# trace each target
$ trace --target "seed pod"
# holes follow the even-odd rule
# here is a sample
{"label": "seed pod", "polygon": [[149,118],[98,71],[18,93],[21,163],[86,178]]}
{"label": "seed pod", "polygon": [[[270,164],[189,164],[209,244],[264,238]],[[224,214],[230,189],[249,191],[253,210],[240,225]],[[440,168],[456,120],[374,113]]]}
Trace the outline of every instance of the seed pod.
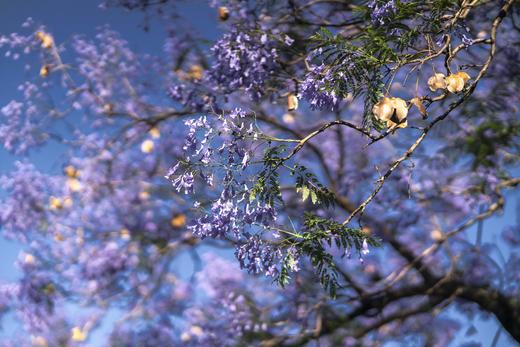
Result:
{"label": "seed pod", "polygon": [[160,137],[160,132],[158,128],[154,127],[149,130],[149,132],[150,136],[155,139],[161,138]]}
{"label": "seed pod", "polygon": [[53,40],[52,36],[41,31],[38,31],[36,34],[37,39],[41,41],[41,44],[42,48],[48,49],[52,47],[53,45]]}
{"label": "seed pod", "polygon": [[182,214],[178,214],[172,218],[170,222],[172,227],[177,228],[181,228],[185,226],[186,222],[186,215]]}
{"label": "seed pod", "polygon": [[201,80],[203,77],[203,68],[201,65],[195,64],[190,67],[187,74],[189,78],[189,79],[199,81],[197,80]]}
{"label": "seed pod", "polygon": [[44,78],[48,76],[50,72],[50,67],[47,65],[43,65],[40,70],[40,76]]}
{"label": "seed pod", "polygon": [[389,120],[392,115],[393,111],[393,105],[391,99],[392,98],[384,97],[375,104],[372,110],[373,113],[378,120],[381,121],[385,122]]}
{"label": "seed pod", "polygon": [[113,112],[113,104],[109,103],[107,103],[103,105],[103,112],[106,114],[112,114]]}
{"label": "seed pod", "polygon": [[74,178],[71,178],[67,180],[67,186],[71,192],[78,192],[82,190],[82,185],[80,181],[78,179]]}
{"label": "seed pod", "polygon": [[427,117],[427,112],[425,107],[421,99],[417,97],[410,99],[410,103],[416,106],[421,114],[422,117],[425,118]]}
{"label": "seed pod", "polygon": [[146,140],[142,142],[141,147],[141,151],[144,153],[150,153],[153,151],[154,147],[154,142],[151,140]]}
{"label": "seed pod", "polygon": [[60,209],[62,208],[62,204],[61,199],[57,198],[53,196],[52,195],[49,199],[49,207],[51,210],[55,210]]}
{"label": "seed pod", "polygon": [[31,336],[31,343],[36,347],[47,347],[49,346],[47,340],[42,336]]}
{"label": "seed pod", "polygon": [[298,107],[298,98],[293,94],[291,92],[288,96],[287,100],[288,106],[288,111],[293,111],[297,109]]}
{"label": "seed pod", "polygon": [[78,327],[74,327],[71,331],[71,339],[74,341],[78,342],[82,342],[86,340],[87,336],[87,332],[82,331],[82,329]]}
{"label": "seed pod", "polygon": [[293,124],[295,122],[295,118],[293,114],[289,113],[285,113],[282,117],[282,120],[287,124]]}
{"label": "seed pod", "polygon": [[452,93],[456,93],[462,91],[464,87],[465,82],[463,78],[460,76],[456,74],[452,74],[447,77],[446,80],[447,89]]}
{"label": "seed pod", "polygon": [[229,17],[229,9],[227,8],[228,7],[222,6],[218,8],[218,12],[219,18],[221,21],[226,21]]}
{"label": "seed pod", "polygon": [[408,109],[407,104],[405,100],[398,98],[394,98],[384,97],[376,104],[375,104],[372,111],[376,119],[380,121],[385,122],[388,128],[394,127],[401,128],[405,128],[407,125],[406,117],[407,119]]}
{"label": "seed pod", "polygon": [[444,237],[443,233],[439,230],[437,229],[435,229],[431,231],[430,234],[431,239],[437,242],[442,241]]}
{"label": "seed pod", "polygon": [[460,71],[455,74],[455,75],[463,79],[465,83],[471,79],[471,78],[466,72]]}
{"label": "seed pod", "polygon": [[392,127],[396,126],[398,128],[403,128],[407,127],[407,120],[406,120],[408,112],[408,108],[407,103],[403,99],[397,98],[392,98],[393,105],[395,110],[392,116],[388,122],[387,120],[387,127]]}
{"label": "seed pod", "polygon": [[70,165],[69,165],[64,168],[64,173],[70,178],[78,178],[79,176],[79,170],[77,170],[74,166]]}
{"label": "seed pod", "polygon": [[445,75],[441,73],[436,73],[431,77],[429,78],[428,83],[430,90],[435,91],[439,89],[445,89],[446,87]]}

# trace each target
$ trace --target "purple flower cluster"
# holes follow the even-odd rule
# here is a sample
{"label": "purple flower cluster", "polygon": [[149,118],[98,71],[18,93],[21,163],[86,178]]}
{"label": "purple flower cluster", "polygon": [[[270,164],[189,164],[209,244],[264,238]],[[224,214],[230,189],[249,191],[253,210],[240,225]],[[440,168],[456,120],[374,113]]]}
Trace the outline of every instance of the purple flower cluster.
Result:
{"label": "purple flower cluster", "polygon": [[0,200],[0,224],[4,236],[10,238],[24,241],[29,233],[34,232],[42,222],[46,221],[46,209],[48,201],[48,189],[53,186],[52,180],[35,169],[34,165],[23,162],[15,162],[15,169],[10,176],[0,176],[0,188],[4,189],[8,194],[7,198]]}
{"label": "purple flower cluster", "polygon": [[208,111],[212,109],[216,108],[215,101],[216,103],[216,98],[206,91],[201,90],[200,85],[187,85],[182,83],[180,84],[176,84],[171,86],[168,91],[168,95],[175,101],[179,103],[190,110],[196,112]]}
{"label": "purple flower cluster", "polygon": [[16,154],[20,154],[24,153],[30,148],[43,144],[50,137],[42,131],[48,123],[47,118],[43,114],[40,105],[45,104],[42,99],[44,99],[42,90],[32,83],[27,82],[19,86],[19,90],[23,92],[25,98],[24,102],[13,100],[0,109],[0,141],[6,150]]}
{"label": "purple flower cluster", "polygon": [[265,33],[259,36],[253,32],[247,33],[235,28],[231,31],[225,34],[211,49],[214,57],[214,61],[210,72],[211,78],[221,89],[223,93],[231,93],[243,88],[252,100],[257,100],[265,94],[265,87],[274,76],[279,68],[277,60],[278,54],[273,41],[269,39],[268,35]]}
{"label": "purple flower cluster", "polygon": [[272,247],[261,239],[258,235],[253,235],[243,244],[236,249],[235,254],[236,257],[239,261],[241,268],[246,269],[250,273],[258,274],[259,273],[265,273],[267,276],[274,277],[278,274],[278,270],[277,266],[282,256],[281,250]]}
{"label": "purple flower cluster", "polygon": [[[211,187],[221,187],[221,190],[209,206],[209,210],[201,209],[198,203],[193,206],[201,211],[201,215],[188,228],[199,238],[221,238],[232,237],[244,244],[235,252],[241,263],[242,267],[253,273],[263,272],[271,276],[276,275],[276,252],[265,244],[259,236],[251,236],[246,229],[253,227],[266,227],[276,220],[277,214],[274,206],[257,200],[250,201],[248,185],[244,177],[252,158],[247,141],[257,136],[252,124],[248,124],[246,113],[239,108],[211,122],[206,116],[184,122],[189,128],[183,148],[185,152],[184,160],[176,164],[169,172],[167,177],[178,191],[183,190],[187,193],[193,193],[194,177],[200,177]],[[214,132],[217,127],[219,132]]]}
{"label": "purple flower cluster", "polygon": [[396,5],[395,0],[383,0],[385,1],[377,0],[371,0],[367,6],[372,10],[371,15],[372,24],[376,26],[381,26],[386,24],[389,18],[397,12],[397,8]]}
{"label": "purple flower cluster", "polygon": [[314,110],[333,110],[339,106],[340,98],[333,89],[335,79],[330,70],[323,64],[318,66],[312,66],[312,70],[307,75],[300,87],[300,96],[305,99],[310,103],[310,107]]}
{"label": "purple flower cluster", "polygon": [[249,288],[248,283],[243,281],[243,277],[236,264],[210,253],[206,253],[202,256],[206,266],[197,275],[201,287],[210,300],[209,304],[204,302],[188,309],[185,314],[189,324],[181,336],[182,341],[188,346],[197,346],[201,345],[208,346],[235,346],[243,335],[252,332],[258,332],[266,331],[268,326],[263,317],[253,310],[255,297],[252,292],[256,287]]}
{"label": "purple flower cluster", "polygon": [[94,247],[90,249],[83,249],[79,255],[78,260],[82,270],[82,275],[89,283],[89,290],[96,292],[104,289],[108,286],[117,284],[117,278],[127,270],[131,269],[137,265],[138,259],[136,255],[129,251],[126,247],[122,247],[112,240],[101,247]]}

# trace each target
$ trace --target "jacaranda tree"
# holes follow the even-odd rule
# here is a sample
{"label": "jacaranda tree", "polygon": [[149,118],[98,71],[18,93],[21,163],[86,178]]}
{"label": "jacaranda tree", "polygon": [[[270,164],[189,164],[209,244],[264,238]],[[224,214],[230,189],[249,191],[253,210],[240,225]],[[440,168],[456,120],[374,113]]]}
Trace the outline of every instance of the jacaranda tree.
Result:
{"label": "jacaranda tree", "polygon": [[[511,0],[213,0],[209,3],[219,21],[219,38],[212,43],[198,34],[189,18],[181,18],[183,0],[107,0],[100,6],[143,12],[143,25],[163,25],[167,38],[162,52],[134,52],[121,34],[103,26],[95,37],[75,36],[59,43],[51,29],[28,18],[18,33],[0,36],[3,61],[24,60],[27,79],[19,84],[19,97],[0,108],[0,144],[20,158],[12,172],[1,177],[0,224],[2,235],[24,246],[19,258],[20,281],[0,285],[0,313],[19,319],[18,329],[3,346],[73,346],[91,343],[97,328],[109,324],[108,346],[380,346],[392,340],[401,345],[446,346],[460,330],[471,336],[473,322],[495,317],[505,333],[501,341],[520,341],[520,225],[508,225],[503,231],[486,227],[486,219],[502,214],[519,184],[520,1]],[[55,141],[66,148],[61,173],[48,174],[23,157]]]}

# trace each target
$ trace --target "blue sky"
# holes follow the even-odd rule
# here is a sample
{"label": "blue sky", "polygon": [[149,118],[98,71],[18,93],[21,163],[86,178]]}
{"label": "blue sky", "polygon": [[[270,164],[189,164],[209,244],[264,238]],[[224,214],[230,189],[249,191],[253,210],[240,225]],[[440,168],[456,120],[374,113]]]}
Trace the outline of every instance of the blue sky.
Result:
{"label": "blue sky", "polygon": [[[132,48],[141,52],[156,52],[161,49],[164,37],[160,26],[151,22],[151,30],[146,33],[138,26],[144,20],[141,12],[128,13],[120,9],[99,10],[97,0],[26,0],[12,1],[5,0],[1,2],[0,23],[0,34],[7,34],[18,31],[26,18],[31,17],[37,22],[47,26],[57,42],[65,42],[75,34],[95,35],[97,27],[108,23],[113,29],[121,33],[122,37],[129,41]],[[202,0],[181,1],[182,11],[192,24],[196,26],[203,36],[214,39],[219,33],[214,9],[209,8]],[[1,57],[0,62],[0,74],[2,81],[0,85],[0,108],[11,100],[19,97],[16,87],[24,79],[23,60],[17,62]],[[500,245],[499,234],[504,226],[515,222],[518,209],[517,204],[518,196],[510,196],[509,203],[504,214],[485,222],[484,233],[484,241],[491,241]],[[16,244],[0,238],[0,282],[14,280],[19,274],[13,264],[20,249]],[[58,144],[50,144],[30,155],[29,159],[39,168],[51,172],[56,172],[61,169],[60,154],[63,150]],[[482,342],[483,346],[490,346],[498,325],[492,320],[486,322],[480,321],[475,323],[478,333],[469,340]],[[0,175],[8,172],[17,158],[0,149]],[[498,346],[514,346],[503,333]],[[476,236],[475,230],[469,230],[471,241]],[[462,338],[462,333],[459,341],[468,341]],[[507,252],[503,247],[499,247],[502,251]]]}

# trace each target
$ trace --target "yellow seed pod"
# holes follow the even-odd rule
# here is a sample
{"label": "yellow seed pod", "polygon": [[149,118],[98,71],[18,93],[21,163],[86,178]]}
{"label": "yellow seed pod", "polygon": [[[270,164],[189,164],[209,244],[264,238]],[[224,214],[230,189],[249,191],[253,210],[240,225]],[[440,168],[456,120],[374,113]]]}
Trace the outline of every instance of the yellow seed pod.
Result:
{"label": "yellow seed pod", "polygon": [[459,75],[455,74],[450,74],[446,79],[447,89],[452,93],[456,93],[462,91],[465,83],[464,78]]}
{"label": "yellow seed pod", "polygon": [[40,70],[40,76],[44,78],[48,76],[50,72],[50,67],[47,65],[43,65]]}
{"label": "yellow seed pod", "polygon": [[187,342],[191,339],[191,335],[187,332],[183,332],[181,335],[181,341],[186,342]]}
{"label": "yellow seed pod", "polygon": [[373,107],[372,111],[375,117],[380,121],[386,122],[390,119],[394,111],[393,108],[393,104],[391,98],[385,97],[384,97],[377,102]]}
{"label": "yellow seed pod", "polygon": [[406,117],[407,119],[408,110],[407,103],[403,99],[391,97],[383,97],[379,102],[375,104],[372,111],[376,119],[380,121],[385,122],[388,128],[394,127],[401,128],[405,128],[407,125]]}
{"label": "yellow seed pod", "polygon": [[40,31],[37,31],[39,32],[35,32],[37,33],[35,34],[37,38],[37,40],[38,38],[41,42],[46,34],[44,32]]}
{"label": "yellow seed pod", "polygon": [[172,227],[176,228],[180,228],[185,226],[186,222],[186,215],[182,214],[178,214],[172,218],[170,222]]}
{"label": "yellow seed pod", "polygon": [[78,178],[80,173],[74,166],[70,165],[69,165],[64,168],[64,172],[68,177],[73,178]]}
{"label": "yellow seed pod", "polygon": [[437,229],[435,229],[431,231],[430,234],[431,239],[438,242],[439,241],[441,241],[444,237],[443,233],[439,230]]}
{"label": "yellow seed pod", "polygon": [[408,107],[406,101],[400,98],[392,98],[392,100],[395,111],[394,115],[390,118],[391,126],[390,124],[389,126],[387,121],[387,126],[389,127],[395,125],[393,124],[398,124],[398,128],[403,128],[407,126],[406,118],[407,118],[408,111]]}
{"label": "yellow seed pod", "polygon": [[130,231],[126,228],[124,228],[120,230],[120,235],[123,240],[129,240],[131,238],[130,233]]}
{"label": "yellow seed pod", "polygon": [[297,109],[298,107],[298,99],[295,94],[290,93],[287,99],[288,111],[293,111]]}
{"label": "yellow seed pod", "polygon": [[203,334],[203,329],[200,327],[196,325],[194,325],[190,327],[190,333],[198,337],[202,336]]}
{"label": "yellow seed pod", "polygon": [[31,342],[33,346],[38,347],[48,347],[48,343],[46,339],[42,336],[31,336]]}
{"label": "yellow seed pod", "polygon": [[230,13],[228,8],[224,6],[222,6],[218,8],[218,15],[220,20],[222,21],[226,21],[229,17]]}
{"label": "yellow seed pod", "polygon": [[37,39],[41,41],[41,44],[42,48],[48,49],[52,47],[53,45],[53,40],[52,36],[44,32],[40,31],[39,30],[36,34]]}
{"label": "yellow seed pod", "polygon": [[73,202],[72,198],[67,196],[63,200],[63,205],[65,208],[69,208],[72,207],[73,203]]}
{"label": "yellow seed pod", "polygon": [[63,204],[61,199],[53,196],[52,195],[49,199],[49,206],[51,210],[57,210],[63,208]]}
{"label": "yellow seed pod", "polygon": [[293,124],[295,122],[295,118],[293,114],[289,113],[287,113],[283,115],[282,118],[283,121],[288,124]]}
{"label": "yellow seed pod", "polygon": [[144,153],[150,153],[153,151],[154,147],[154,142],[151,140],[146,140],[142,142],[141,147],[141,151]]}
{"label": "yellow seed pod", "polygon": [[82,329],[78,327],[74,327],[71,331],[71,339],[76,342],[81,342],[85,341],[87,337],[87,333],[83,331],[82,330]]}
{"label": "yellow seed pod", "polygon": [[111,103],[107,103],[103,105],[103,113],[108,114],[112,114],[113,112],[113,105]]}
{"label": "yellow seed pod", "polygon": [[463,79],[465,83],[469,81],[471,78],[466,72],[460,71],[455,74],[455,75]]}
{"label": "yellow seed pod", "polygon": [[147,191],[141,191],[138,196],[142,200],[148,200],[150,197],[150,193]]}
{"label": "yellow seed pod", "polygon": [[445,75],[441,73],[436,73],[428,79],[428,85],[430,90],[435,91],[439,89],[446,89],[446,86]]}
{"label": "yellow seed pod", "polygon": [[31,254],[27,253],[26,255],[25,253],[24,259],[24,263],[27,264],[34,264],[35,262],[35,257]]}
{"label": "yellow seed pod", "polygon": [[192,65],[189,69],[187,75],[191,80],[201,80],[203,77],[203,73],[204,71],[202,66],[198,64],[194,64],[196,65]]}
{"label": "yellow seed pod", "polygon": [[418,109],[423,118],[426,118],[427,116],[427,111],[421,99],[422,98],[417,97],[410,99],[410,103],[416,106]]}
{"label": "yellow seed pod", "polygon": [[149,133],[151,137],[156,139],[160,138],[160,132],[158,128],[154,127],[149,130]]}
{"label": "yellow seed pod", "polygon": [[78,179],[74,178],[71,178],[67,180],[67,185],[70,191],[73,192],[78,192],[82,190],[82,185],[80,181]]}
{"label": "yellow seed pod", "polygon": [[54,240],[60,242],[64,240],[64,238],[60,233],[56,233],[54,236]]}

